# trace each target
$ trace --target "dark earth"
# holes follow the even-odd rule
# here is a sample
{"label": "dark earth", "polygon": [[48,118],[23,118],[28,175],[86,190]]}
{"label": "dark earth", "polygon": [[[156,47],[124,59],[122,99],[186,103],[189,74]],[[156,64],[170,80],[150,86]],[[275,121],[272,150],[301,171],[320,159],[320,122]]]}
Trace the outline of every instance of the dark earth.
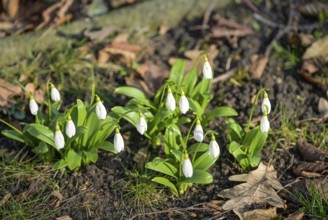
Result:
{"label": "dark earth", "polygon": [[[291,139],[278,140],[286,117],[293,126],[306,124],[309,132],[320,134],[328,124],[315,124],[315,120],[305,121],[308,119],[321,117],[318,107],[319,98],[326,97],[327,87],[313,84],[302,77],[297,71],[301,66],[301,62],[296,63],[293,67],[286,69],[286,60],[277,53],[272,52],[267,65],[260,79],[252,79],[247,72],[243,71],[243,67],[250,63],[250,57],[255,54],[263,54],[278,30],[261,23],[261,29],[254,34],[234,39],[237,46],[233,45],[232,41],[225,38],[216,38],[210,37],[210,30],[195,28],[201,26],[203,21],[202,17],[189,22],[184,22],[179,26],[170,30],[166,33],[150,39],[151,44],[155,52],[149,59],[163,68],[169,70],[169,58],[174,57],[184,58],[184,54],[179,52],[180,45],[184,45],[184,50],[201,49],[208,49],[208,45],[214,45],[220,53],[214,60],[215,77],[225,73],[225,68],[229,57],[233,57],[230,68],[240,68],[239,73],[235,73],[231,80],[220,81],[214,84],[211,107],[227,105],[234,108],[240,115],[234,119],[241,124],[246,124],[251,108],[251,103],[258,90],[263,87],[268,88],[273,111],[270,117],[272,132],[261,156],[265,163],[272,163],[278,172],[278,178],[284,186],[292,182],[298,177],[292,172],[292,168],[302,159],[295,145],[295,141]],[[239,219],[231,212],[224,212],[207,204],[217,200],[218,204],[223,204],[223,199],[218,196],[219,192],[236,184],[228,180],[229,176],[243,172],[232,156],[227,150],[226,127],[223,119],[210,122],[210,127],[217,129],[220,135],[218,142],[221,150],[221,157],[210,170],[214,178],[214,183],[207,185],[200,185],[194,186],[184,195],[179,198],[174,198],[168,189],[158,187],[152,191],[149,201],[135,201],[127,195],[131,190],[131,186],[139,184],[142,189],[151,181],[144,174],[148,172],[140,170],[134,158],[140,148],[147,145],[147,141],[140,137],[135,130],[130,127],[125,128],[126,150],[117,156],[101,151],[97,163],[84,168],[77,172],[57,173],[56,178],[59,182],[60,192],[64,198],[57,207],[59,211],[54,217],[69,216],[74,219],[217,219],[223,216],[227,219]],[[253,22],[252,11],[243,4],[237,4],[220,11],[215,10],[211,11],[208,23],[209,27],[215,25],[217,14],[241,24],[249,25]],[[288,21],[290,6],[288,1],[280,1],[273,0],[264,2],[269,2],[270,8],[263,2],[257,5],[259,13],[277,23],[285,25]],[[298,209],[299,204],[288,196],[281,195],[287,203],[287,209],[278,209],[279,215],[286,217]],[[313,17],[306,17],[299,14],[295,19],[299,25],[310,24],[316,21]],[[289,32],[279,39],[279,45],[285,48],[290,45],[288,37]],[[316,29],[328,35],[328,26],[327,21]],[[122,97],[114,96],[113,105],[124,105]],[[116,73],[116,86],[124,84],[124,79]],[[254,120],[258,119],[260,109],[257,105],[254,114]],[[306,1],[295,1],[294,8],[302,5]],[[302,52],[306,50],[300,46],[294,49]],[[313,30],[303,30],[303,33],[312,34]],[[1,137],[2,142],[14,143]],[[25,190],[22,188],[13,193],[18,193]],[[34,155],[29,153],[28,158]]]}

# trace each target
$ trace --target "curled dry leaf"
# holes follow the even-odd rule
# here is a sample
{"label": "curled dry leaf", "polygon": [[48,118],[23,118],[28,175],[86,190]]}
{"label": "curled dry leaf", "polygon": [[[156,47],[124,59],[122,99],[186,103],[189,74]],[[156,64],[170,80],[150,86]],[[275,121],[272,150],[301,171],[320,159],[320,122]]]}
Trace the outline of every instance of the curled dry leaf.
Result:
{"label": "curled dry leaf", "polygon": [[304,215],[304,212],[298,211],[298,212],[290,214],[286,219],[287,220],[302,220]]}
{"label": "curled dry leaf", "polygon": [[313,145],[309,143],[305,140],[304,139],[300,139],[297,141],[297,145],[296,145],[302,156],[304,160],[309,162],[320,161],[327,161],[328,157],[327,153],[317,148]]}
{"label": "curled dry leaf", "polygon": [[264,220],[273,219],[277,217],[277,214],[276,209],[274,206],[273,208],[265,209],[257,209],[250,211],[245,212],[243,215],[243,219],[246,220]]}
{"label": "curled dry leaf", "polygon": [[256,54],[252,56],[251,59],[250,73],[252,78],[256,79],[260,79],[262,76],[266,66],[269,60],[267,56],[261,55]]}
{"label": "curled dry leaf", "polygon": [[303,55],[302,59],[304,60],[314,58],[320,57],[324,57],[328,56],[328,36],[326,36],[316,41],[309,47],[307,49]]}
{"label": "curled dry leaf", "polygon": [[257,169],[247,174],[235,175],[229,178],[230,181],[245,182],[234,187],[230,189],[226,189],[220,192],[219,196],[227,198],[231,198],[221,207],[225,210],[233,210],[242,220],[244,217],[244,213],[251,210],[247,208],[254,204],[269,204],[275,207],[282,208],[286,207],[284,201],[280,198],[275,190],[282,190],[283,186],[281,185],[277,178],[277,173],[272,165],[267,166],[262,163],[261,162]]}
{"label": "curled dry leaf", "polygon": [[0,107],[8,107],[12,102],[11,98],[14,96],[20,95],[22,91],[21,87],[17,85],[12,84],[0,78]]}
{"label": "curled dry leaf", "polygon": [[292,169],[293,173],[298,176],[304,176],[302,177],[312,178],[321,176],[321,173],[325,171],[328,167],[328,164],[327,164],[323,162],[307,162],[301,161]]}

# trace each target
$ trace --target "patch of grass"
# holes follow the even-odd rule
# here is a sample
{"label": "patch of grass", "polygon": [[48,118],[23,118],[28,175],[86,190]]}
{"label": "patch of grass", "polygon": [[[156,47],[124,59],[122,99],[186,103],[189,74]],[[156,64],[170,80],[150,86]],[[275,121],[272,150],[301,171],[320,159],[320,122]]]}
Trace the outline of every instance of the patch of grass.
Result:
{"label": "patch of grass", "polygon": [[57,183],[52,177],[51,167],[38,165],[33,163],[29,160],[25,160],[19,159],[19,154],[12,159],[2,155],[2,161],[0,165],[0,219],[19,219],[49,219],[55,215],[56,211],[55,204],[57,198],[50,194],[58,189]]}
{"label": "patch of grass", "polygon": [[278,54],[278,56],[282,58],[284,62],[284,65],[285,69],[290,69],[294,68],[300,64],[301,60],[301,51],[298,50],[298,49],[287,46],[287,48],[285,48],[279,44],[278,43],[274,43],[273,46],[274,51]]}
{"label": "patch of grass", "polygon": [[164,195],[154,182],[151,181],[147,175],[141,173],[137,169],[133,169],[133,171],[126,171],[129,178],[126,180],[122,179],[118,185],[125,185],[121,190],[123,195],[122,197],[125,203],[134,208],[137,214],[141,214],[145,213],[150,210],[154,211],[156,206],[160,205],[165,199]]}
{"label": "patch of grass", "polygon": [[300,210],[304,212],[307,216],[313,219],[321,220],[328,219],[328,199],[324,193],[322,193],[322,188],[320,191],[315,185],[311,185],[307,187],[308,189],[308,196],[303,193],[296,193],[296,197],[299,202],[301,207]]}

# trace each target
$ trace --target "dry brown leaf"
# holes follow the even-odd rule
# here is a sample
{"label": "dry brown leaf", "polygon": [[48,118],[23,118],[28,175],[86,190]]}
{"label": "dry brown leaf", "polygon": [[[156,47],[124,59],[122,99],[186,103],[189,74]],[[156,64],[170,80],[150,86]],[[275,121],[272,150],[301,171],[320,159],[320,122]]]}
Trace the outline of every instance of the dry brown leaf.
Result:
{"label": "dry brown leaf", "polygon": [[2,6],[9,16],[11,18],[15,17],[16,16],[19,9],[19,4],[20,0],[2,0]]}
{"label": "dry brown leaf", "polygon": [[57,217],[56,220],[71,220],[73,219],[69,216],[65,215],[66,216]]}
{"label": "dry brown leaf", "polygon": [[301,211],[294,213],[293,213],[289,215],[286,219],[287,220],[302,220],[304,215],[304,212],[299,212]]}
{"label": "dry brown leaf", "polygon": [[251,77],[255,79],[260,79],[262,76],[266,66],[269,60],[267,56],[261,55],[256,54],[251,57],[251,61],[252,63],[250,69]]}
{"label": "dry brown leaf", "polygon": [[245,212],[242,217],[245,220],[268,220],[273,219],[278,216],[277,215],[276,208],[274,207],[275,208],[263,209],[257,209],[250,211]]}
{"label": "dry brown leaf", "polygon": [[319,100],[318,107],[319,112],[324,115],[328,114],[328,100],[324,98],[321,97]]}
{"label": "dry brown leaf", "polygon": [[86,29],[83,33],[83,35],[89,38],[93,41],[99,42],[103,42],[107,37],[114,33],[117,29],[114,27],[110,26],[108,27],[104,27],[99,30],[94,30]]}
{"label": "dry brown leaf", "polygon": [[112,44],[119,43],[124,43],[128,42],[129,34],[125,33],[121,33],[123,34],[119,34],[112,40]]}
{"label": "dry brown leaf", "polygon": [[43,99],[44,101],[45,90],[41,88],[40,88],[36,90],[34,84],[32,83],[28,83],[25,85],[25,89],[27,93],[26,95],[29,95],[27,94],[32,93],[34,97],[34,98],[38,103],[42,103]]}
{"label": "dry brown leaf", "polygon": [[0,78],[0,107],[7,107],[11,104],[12,100],[11,99],[13,96],[20,95],[22,91],[21,87],[17,85],[12,84]]}
{"label": "dry brown leaf", "polygon": [[324,37],[320,39],[319,39],[313,43],[310,47],[306,49],[305,53],[304,53],[302,58],[303,60],[320,57],[324,57],[328,56],[328,35]]}
{"label": "dry brown leaf", "polygon": [[219,196],[227,198],[231,198],[221,207],[225,210],[232,210],[236,212],[239,212],[242,217],[243,213],[251,210],[242,209],[253,204],[269,204],[275,207],[282,208],[286,207],[284,201],[280,198],[275,190],[281,190],[284,188],[280,183],[277,178],[277,173],[272,165],[268,167],[261,162],[256,170],[254,170],[247,174],[235,175],[229,178],[230,181],[245,182],[234,187],[230,189],[226,189],[220,192]]}
{"label": "dry brown leaf", "polygon": [[296,145],[302,156],[304,160],[309,162],[320,161],[326,161],[328,158],[328,157],[327,153],[317,148],[313,145],[309,143],[305,140],[304,139],[300,139],[297,141],[297,145]]}
{"label": "dry brown leaf", "polygon": [[327,164],[323,162],[308,162],[300,161],[292,170],[295,175],[309,178],[320,177],[322,172],[323,172],[328,168],[328,164]]}
{"label": "dry brown leaf", "polygon": [[14,28],[14,24],[11,22],[1,21],[0,24],[0,30],[9,30]]}

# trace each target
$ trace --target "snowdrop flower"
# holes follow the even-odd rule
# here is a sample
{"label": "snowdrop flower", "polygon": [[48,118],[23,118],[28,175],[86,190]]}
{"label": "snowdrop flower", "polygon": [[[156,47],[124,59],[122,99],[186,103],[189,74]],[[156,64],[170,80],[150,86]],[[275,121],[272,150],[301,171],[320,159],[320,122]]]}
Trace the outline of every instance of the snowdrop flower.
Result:
{"label": "snowdrop flower", "polygon": [[136,126],[139,133],[142,135],[147,131],[147,123],[145,119],[145,118],[142,113],[140,113],[139,118],[139,120],[137,122],[137,126]]}
{"label": "snowdrop flower", "polygon": [[50,84],[51,91],[50,93],[52,101],[57,102],[55,101],[60,101],[60,94],[56,87],[52,84]]}
{"label": "snowdrop flower", "polygon": [[176,107],[176,103],[175,99],[173,95],[170,87],[168,87],[168,92],[166,102],[166,106],[169,110],[174,111]]}
{"label": "snowdrop flower", "polygon": [[267,113],[265,112],[264,112],[260,122],[260,128],[261,132],[268,132],[270,128],[270,123],[267,117]]}
{"label": "snowdrop flower", "polygon": [[192,164],[189,158],[188,154],[185,154],[185,156],[182,167],[182,171],[185,177],[187,178],[191,178],[193,175],[193,169]]}
{"label": "snowdrop flower", "polygon": [[271,108],[271,104],[269,100],[268,95],[265,91],[264,93],[264,97],[261,105],[262,113],[267,112],[267,114],[270,114]]}
{"label": "snowdrop flower", "polygon": [[209,148],[209,152],[211,155],[211,156],[215,158],[219,156],[220,154],[220,149],[218,144],[216,140],[215,139],[214,135],[212,133],[211,143],[210,141]]}
{"label": "snowdrop flower", "polygon": [[98,96],[96,96],[96,112],[97,116],[100,120],[104,120],[106,117],[107,113],[106,109]]}
{"label": "snowdrop flower", "polygon": [[57,122],[56,127],[56,128],[54,136],[55,146],[59,149],[60,149],[64,148],[65,142],[64,137],[62,133],[58,124]]}
{"label": "snowdrop flower", "polygon": [[206,56],[204,58],[203,74],[203,78],[207,79],[211,79],[213,78],[213,74],[212,69],[208,60]]}
{"label": "snowdrop flower", "polygon": [[120,132],[118,128],[115,129],[114,144],[114,148],[118,153],[122,151],[123,149],[124,151],[124,141],[122,135],[121,136]]}
{"label": "snowdrop flower", "polygon": [[30,99],[29,104],[30,111],[32,115],[36,115],[38,111],[38,105],[35,100],[33,96],[34,95],[30,95]]}
{"label": "snowdrop flower", "polygon": [[197,119],[196,125],[193,133],[194,137],[194,138],[197,142],[201,142],[203,141],[204,133],[199,119]]}
{"label": "snowdrop flower", "polygon": [[67,137],[71,138],[72,137],[74,136],[76,132],[76,128],[74,122],[72,120],[70,115],[68,115],[66,123],[66,129],[65,129]]}
{"label": "snowdrop flower", "polygon": [[179,107],[182,114],[185,114],[189,109],[189,102],[185,95],[183,91],[182,90],[181,96],[179,102]]}

